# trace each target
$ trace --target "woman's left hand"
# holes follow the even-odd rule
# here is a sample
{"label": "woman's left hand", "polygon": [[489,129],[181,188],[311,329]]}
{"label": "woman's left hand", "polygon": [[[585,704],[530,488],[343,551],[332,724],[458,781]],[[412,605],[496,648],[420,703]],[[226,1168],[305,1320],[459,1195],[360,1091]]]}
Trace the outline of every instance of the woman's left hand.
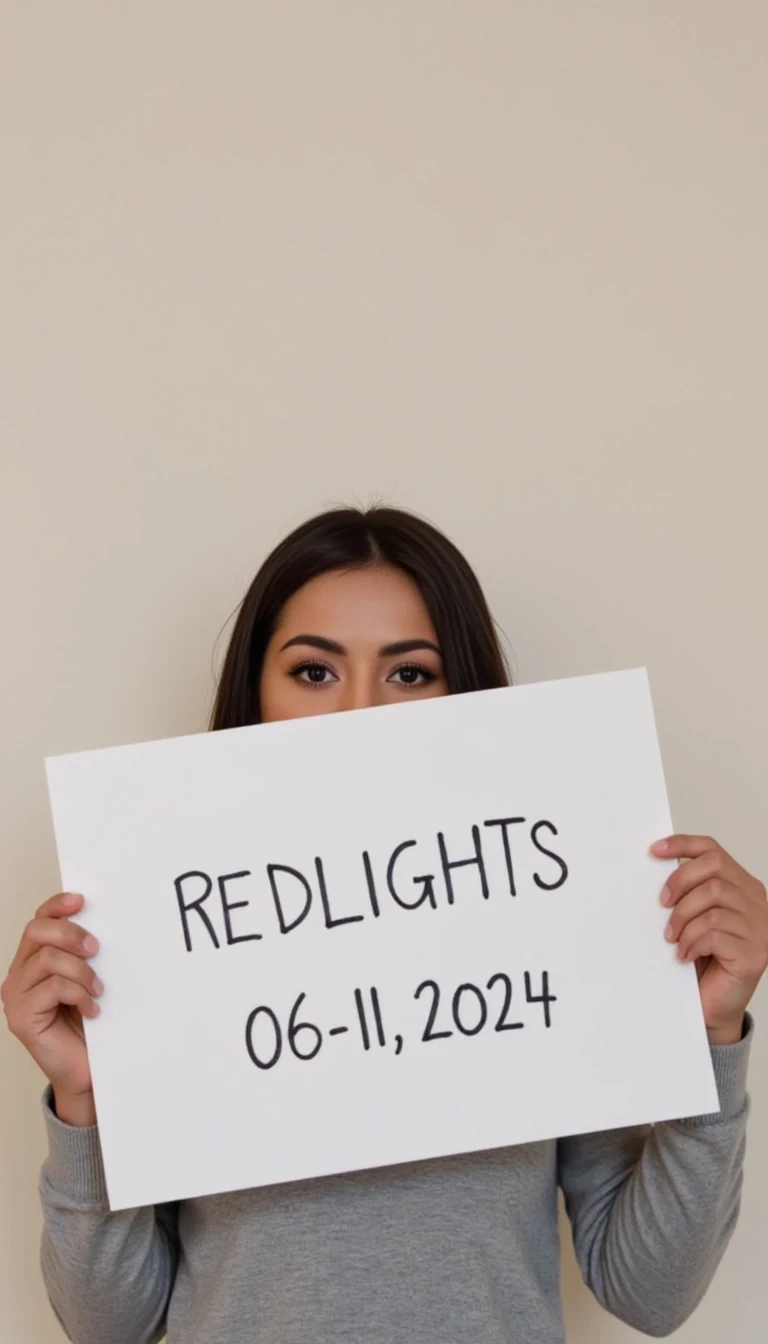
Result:
{"label": "woman's left hand", "polygon": [[768,964],[768,903],[765,886],[740,866],[713,838],[697,836],[675,835],[655,843],[650,850],[658,857],[687,860],[669,877],[660,897],[663,904],[672,908],[665,936],[678,945],[678,957],[683,961],[695,961],[703,1010],[710,1041],[714,1044],[729,1044],[742,1039],[744,1012]]}

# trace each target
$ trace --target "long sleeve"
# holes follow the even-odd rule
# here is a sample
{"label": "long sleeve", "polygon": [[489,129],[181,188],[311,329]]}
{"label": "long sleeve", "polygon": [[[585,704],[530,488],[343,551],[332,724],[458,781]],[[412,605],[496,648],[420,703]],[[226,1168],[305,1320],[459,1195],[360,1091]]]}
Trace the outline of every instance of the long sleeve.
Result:
{"label": "long sleeve", "polygon": [[741,1042],[711,1049],[721,1110],[711,1115],[564,1139],[558,1142],[558,1175],[572,1227],[576,1255],[585,1281],[602,1306],[634,1328],[656,1337],[670,1334],[688,1318],[707,1290],[737,1222],[741,1195],[746,1124],[750,1104],[746,1089],[747,1061],[755,1028],[749,1015]]}
{"label": "long sleeve", "polygon": [[97,1128],[71,1128],[56,1119],[49,1088],[43,1100],[50,1154],[42,1169],[40,1187],[44,1218],[41,1252],[42,1273],[50,1302],[69,1339],[76,1344],[153,1344],[164,1335],[167,1308],[174,1280],[178,1256],[175,1206],[109,1212]]}

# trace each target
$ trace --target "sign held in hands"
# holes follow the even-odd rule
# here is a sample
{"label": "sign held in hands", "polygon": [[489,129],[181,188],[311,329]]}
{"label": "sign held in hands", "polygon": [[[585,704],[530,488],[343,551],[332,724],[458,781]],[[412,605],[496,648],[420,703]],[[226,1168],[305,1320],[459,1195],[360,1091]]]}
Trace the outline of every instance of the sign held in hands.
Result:
{"label": "sign held in hands", "polygon": [[116,1209],[715,1111],[718,1101],[693,966],[681,966],[661,934],[667,917],[658,895],[671,864],[649,857],[648,845],[672,830],[646,673],[629,671],[316,717],[52,758],[46,761],[63,885],[87,898],[82,922],[101,942],[97,968],[106,986],[100,1018],[85,1022],[110,1204]]}

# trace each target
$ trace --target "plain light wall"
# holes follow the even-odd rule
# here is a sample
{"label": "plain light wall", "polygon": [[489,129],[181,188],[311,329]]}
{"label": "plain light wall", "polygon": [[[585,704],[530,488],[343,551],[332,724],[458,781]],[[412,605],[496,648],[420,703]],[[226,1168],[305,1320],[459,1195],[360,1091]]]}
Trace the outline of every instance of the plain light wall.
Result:
{"label": "plain light wall", "polygon": [[[577,3],[427,0],[101,4],[0,3],[0,382],[2,477],[2,889],[0,935],[3,968],[33,907],[59,887],[42,765],[44,755],[202,729],[210,702],[216,637],[264,554],[287,528],[326,503],[383,497],[427,513],[467,551],[509,638],[519,681],[648,664],[677,826],[715,834],[749,868],[768,873],[766,711],[768,185],[768,9],[762,0],[632,0]],[[44,1152],[39,1073],[7,1033],[1,1032],[0,1335],[11,1344],[47,1344],[60,1338],[37,1275],[37,1173]],[[763,1344],[768,1335],[764,1242],[768,1185],[766,989],[760,990],[751,1077],[753,1104],[742,1220],[711,1291],[679,1339]],[[565,1246],[565,1292],[570,1344],[617,1344],[638,1337],[591,1303]]]}

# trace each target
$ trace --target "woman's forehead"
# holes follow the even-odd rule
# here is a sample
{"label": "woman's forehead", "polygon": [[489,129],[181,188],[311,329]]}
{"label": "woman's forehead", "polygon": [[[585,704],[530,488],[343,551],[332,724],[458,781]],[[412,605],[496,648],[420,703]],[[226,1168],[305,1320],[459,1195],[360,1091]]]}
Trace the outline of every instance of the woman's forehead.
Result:
{"label": "woman's forehead", "polygon": [[348,639],[363,638],[390,642],[395,639],[434,633],[427,607],[416,583],[402,571],[389,566],[380,565],[342,571],[334,570],[312,579],[295,593],[283,607],[276,629],[289,638],[300,630],[338,639],[343,644],[345,630]]}

